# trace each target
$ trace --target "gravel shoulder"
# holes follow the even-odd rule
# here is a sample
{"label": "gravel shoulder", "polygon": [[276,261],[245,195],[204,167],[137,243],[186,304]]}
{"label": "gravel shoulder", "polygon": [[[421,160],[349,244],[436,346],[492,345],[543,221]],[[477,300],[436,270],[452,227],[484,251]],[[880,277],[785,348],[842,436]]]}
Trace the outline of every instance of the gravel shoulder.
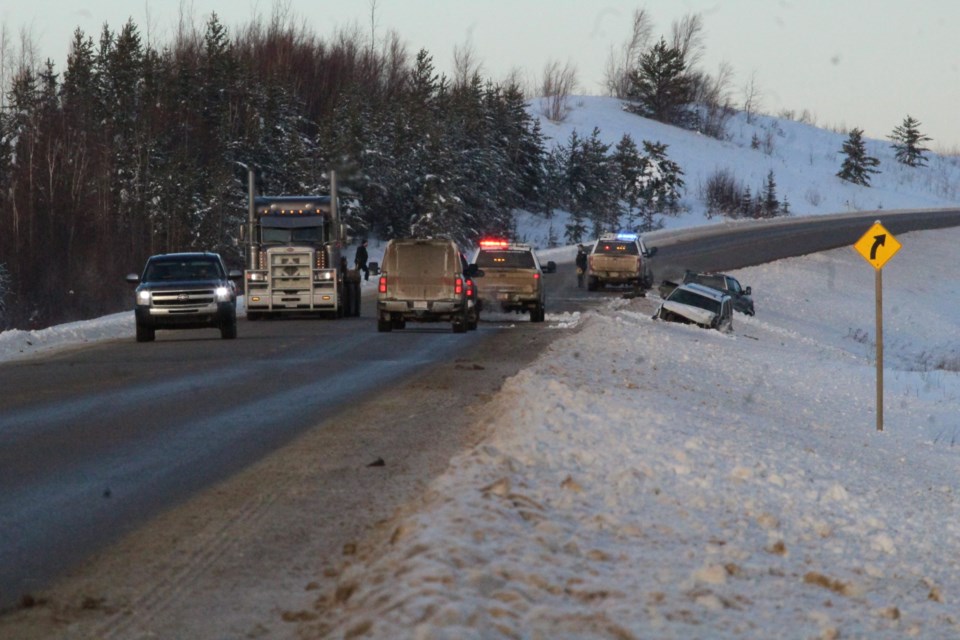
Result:
{"label": "gravel shoulder", "polygon": [[471,355],[432,368],[329,419],[255,465],[166,512],[80,566],[49,589],[32,595],[32,602],[0,618],[0,637],[21,639],[200,638],[296,638],[299,624],[323,616],[319,598],[352,560],[390,534],[390,520],[401,510],[413,507],[431,481],[445,470],[451,457],[482,440],[485,430],[484,412],[504,381],[532,361],[552,340],[570,332],[543,325],[501,322],[481,324],[482,339]]}

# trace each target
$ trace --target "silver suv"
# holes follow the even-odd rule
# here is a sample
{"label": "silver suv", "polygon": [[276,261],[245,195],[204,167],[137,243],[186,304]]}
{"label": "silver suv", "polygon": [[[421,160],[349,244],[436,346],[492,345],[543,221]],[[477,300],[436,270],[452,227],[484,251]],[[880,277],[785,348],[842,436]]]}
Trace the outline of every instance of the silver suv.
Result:
{"label": "silver suv", "polygon": [[141,276],[134,273],[126,275],[127,282],[137,285],[135,294],[136,341],[141,342],[153,341],[157,329],[218,328],[223,339],[234,339],[237,335],[236,303],[237,291],[235,281],[242,278],[242,272],[235,270],[228,271],[219,254],[206,252],[161,254],[148,258]]}

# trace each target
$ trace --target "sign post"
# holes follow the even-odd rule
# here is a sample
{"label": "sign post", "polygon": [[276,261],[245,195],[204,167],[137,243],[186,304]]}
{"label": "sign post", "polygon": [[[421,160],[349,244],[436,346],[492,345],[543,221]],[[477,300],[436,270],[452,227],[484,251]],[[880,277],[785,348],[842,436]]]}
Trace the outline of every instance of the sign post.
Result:
{"label": "sign post", "polygon": [[872,227],[854,244],[854,249],[858,251],[865,260],[875,268],[876,330],[876,400],[877,404],[876,413],[877,417],[876,424],[877,431],[883,431],[883,341],[882,318],[882,266],[902,247],[898,240],[882,226],[880,221],[876,221]]}

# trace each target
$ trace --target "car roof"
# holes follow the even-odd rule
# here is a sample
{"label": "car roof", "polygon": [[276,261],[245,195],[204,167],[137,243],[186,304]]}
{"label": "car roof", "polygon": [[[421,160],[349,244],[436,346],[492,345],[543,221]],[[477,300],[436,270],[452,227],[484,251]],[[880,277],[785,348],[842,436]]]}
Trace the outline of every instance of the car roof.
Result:
{"label": "car roof", "polygon": [[729,295],[707,286],[696,283],[686,283],[677,288],[688,290],[703,296],[708,297],[719,302],[722,302],[724,298],[730,298]]}
{"label": "car roof", "polygon": [[219,254],[211,252],[177,252],[173,253],[157,254],[150,257],[149,260],[174,260],[200,258],[220,259]]}

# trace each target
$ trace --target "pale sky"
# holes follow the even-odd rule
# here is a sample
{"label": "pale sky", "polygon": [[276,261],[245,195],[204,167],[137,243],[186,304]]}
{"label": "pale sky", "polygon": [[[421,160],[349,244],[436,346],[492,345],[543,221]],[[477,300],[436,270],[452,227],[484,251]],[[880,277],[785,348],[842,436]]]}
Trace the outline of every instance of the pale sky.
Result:
{"label": "pale sky", "polygon": [[[739,106],[743,99],[743,89],[752,76],[761,94],[761,110],[776,116],[784,109],[800,114],[807,109],[819,127],[862,128],[869,137],[885,139],[907,114],[921,121],[921,131],[932,138],[933,149],[960,152],[960,48],[956,43],[960,2],[945,0],[599,0],[376,0],[376,36],[395,30],[413,55],[422,47],[430,52],[439,71],[451,73],[454,48],[471,45],[485,76],[499,81],[516,68],[529,83],[536,84],[549,61],[576,66],[580,93],[599,95],[611,47],[619,49],[629,35],[632,11],[643,6],[652,17],[656,36],[669,34],[671,22],[689,13],[701,14],[705,24],[704,70],[714,74],[722,61],[731,65],[735,74],[732,97]],[[74,29],[78,27],[96,40],[105,21],[116,31],[131,17],[147,39],[158,46],[171,41],[181,6],[201,28],[213,10],[230,30],[260,15],[268,18],[276,3],[320,36],[329,36],[338,28],[358,26],[365,35],[371,31],[371,0],[229,0],[9,0],[0,7],[0,19],[7,38],[18,50],[22,32],[37,46],[39,59],[50,57],[62,71]]]}

